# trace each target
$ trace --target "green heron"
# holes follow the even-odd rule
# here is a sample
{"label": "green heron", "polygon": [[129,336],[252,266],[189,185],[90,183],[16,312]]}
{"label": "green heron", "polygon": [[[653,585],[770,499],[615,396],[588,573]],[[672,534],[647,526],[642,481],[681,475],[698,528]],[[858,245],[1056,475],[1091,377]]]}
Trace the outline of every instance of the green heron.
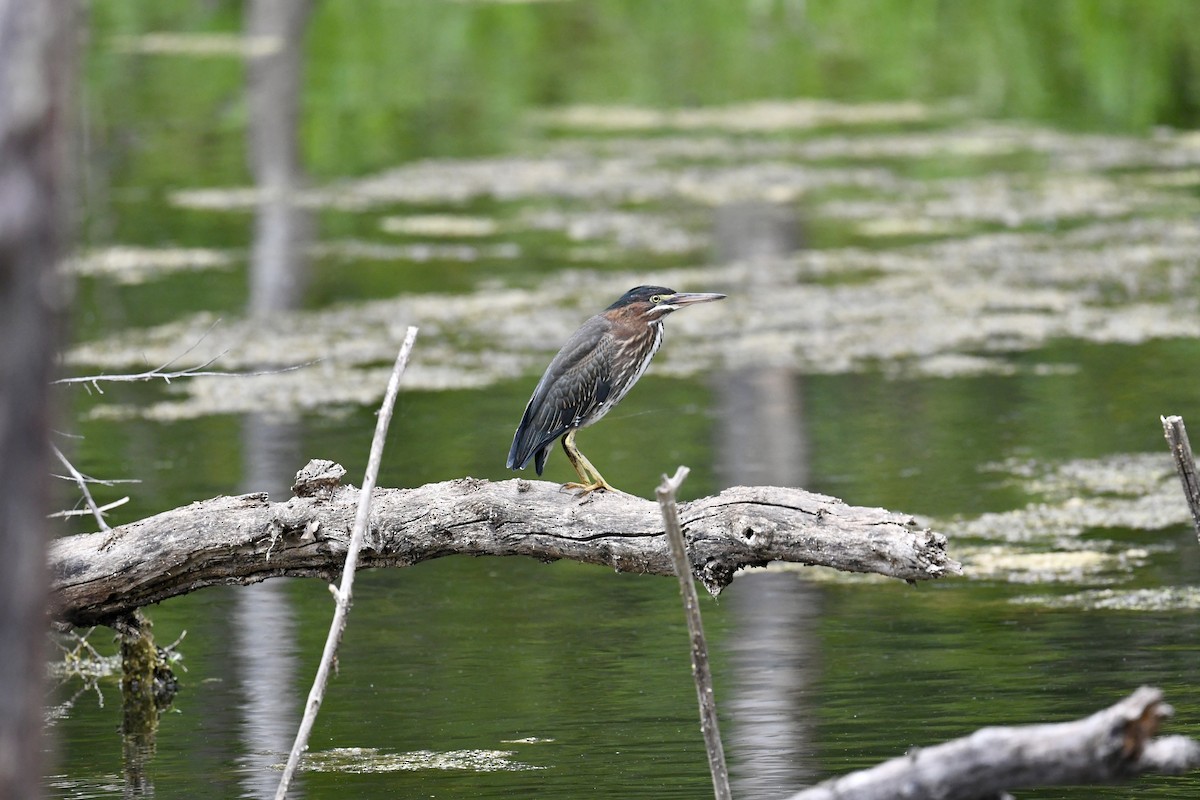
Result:
{"label": "green heron", "polygon": [[724,299],[724,294],[676,292],[660,286],[640,286],[630,290],[603,312],[588,319],[567,341],[552,360],[535,389],[514,436],[507,463],[509,469],[524,469],[532,456],[539,477],[555,438],[561,437],[563,449],[582,482],[564,484],[564,488],[581,490],[581,495],[599,489],[614,490],[575,445],[575,432],[596,422],[621,401],[645,371],[663,340],[663,320],[668,314],[687,305]]}

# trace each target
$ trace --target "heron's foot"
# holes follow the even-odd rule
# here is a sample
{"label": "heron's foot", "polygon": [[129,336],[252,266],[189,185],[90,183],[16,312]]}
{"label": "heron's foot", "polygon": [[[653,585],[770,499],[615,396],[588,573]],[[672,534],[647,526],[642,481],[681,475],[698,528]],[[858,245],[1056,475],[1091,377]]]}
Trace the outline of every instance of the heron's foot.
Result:
{"label": "heron's foot", "polygon": [[576,492],[576,497],[581,498],[585,497],[595,491],[603,491],[615,493],[621,493],[619,490],[609,484],[601,478],[591,483],[587,483],[569,482],[562,485],[563,490]]}
{"label": "heron's foot", "polygon": [[601,490],[612,493],[622,493],[607,482],[598,471],[578,449],[574,442],[576,430],[572,429],[561,439],[564,451],[582,483],[571,482],[563,485],[562,489],[577,492],[576,497],[583,498],[595,491]]}

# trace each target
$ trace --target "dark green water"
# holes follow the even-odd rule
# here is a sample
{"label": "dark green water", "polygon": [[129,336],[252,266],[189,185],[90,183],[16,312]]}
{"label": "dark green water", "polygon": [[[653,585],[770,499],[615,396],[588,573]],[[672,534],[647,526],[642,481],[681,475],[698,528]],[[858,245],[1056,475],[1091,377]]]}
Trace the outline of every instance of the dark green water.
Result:
{"label": "dark green water", "polygon": [[[306,32],[299,136],[302,167],[317,190],[409,168],[362,206],[313,201],[302,331],[318,341],[312,352],[284,325],[242,335],[257,228],[255,204],[180,202],[177,191],[250,187],[245,66],[239,57],[154,52],[144,33],[237,33],[240,3],[92,3],[81,116],[87,130],[80,230],[85,252],[140,247],[164,255],[202,247],[227,260],[222,268],[153,272],[136,284],[105,273],[79,276],[73,338],[94,352],[68,361],[68,372],[139,371],[186,348],[194,338],[164,327],[206,311],[235,333],[228,359],[262,343],[272,364],[326,357],[299,391],[238,405],[228,384],[218,384],[200,411],[181,412],[186,386],[108,384],[102,397],[72,387],[63,400],[78,467],[93,476],[143,481],[99,490],[102,502],[130,494],[114,525],[214,495],[283,488],[308,458],[337,459],[360,484],[378,401],[322,392],[390,359],[396,326],[421,325],[417,354],[445,373],[414,373],[398,404],[379,484],[404,487],[468,475],[502,481],[509,439],[542,365],[571,326],[612,300],[609,282],[676,280],[731,294],[727,302],[671,320],[665,350],[633,393],[579,444],[613,484],[648,497],[664,472],[689,464],[685,500],[737,483],[783,483],[927,517],[968,565],[967,575],[917,587],[784,571],[740,575],[720,599],[703,604],[735,797],[767,798],[989,725],[1069,720],[1092,713],[1145,684],[1161,687],[1177,712],[1166,732],[1200,736],[1200,676],[1195,605],[1108,610],[1061,598],[1096,588],[1194,591],[1200,557],[1161,437],[1160,413],[1199,420],[1200,328],[1193,228],[1200,211],[1200,148],[1192,141],[1200,95],[1191,3],[433,3],[320,3]],[[301,774],[295,797],[707,797],[710,789],[675,581],[571,564],[453,557],[396,571],[361,573],[341,659],[310,744],[325,766]],[[181,690],[148,751],[122,750],[120,694],[112,677],[78,696],[55,730],[49,797],[272,797],[324,640],[333,604],[317,580],[201,591],[148,610],[160,644],[183,634]],[[746,101],[818,98],[842,103],[816,122],[774,124]],[[495,223],[480,236],[389,231],[388,219],[439,215]],[[585,103],[675,113],[636,125],[611,108],[591,126],[535,114]],[[1200,789],[1195,778],[1140,780],[1138,797],[1185,797]],[[1134,484],[1041,481],[1077,462]],[[1132,788],[1022,791],[1029,798],[1129,797]],[[422,256],[367,257],[346,243],[428,247]],[[1031,560],[1066,552],[1098,568],[1029,568]],[[866,114],[864,103],[915,103],[920,114]],[[537,299],[513,306],[486,302],[515,289]],[[682,112],[729,106],[727,118],[689,118]],[[545,478],[573,477],[556,451]],[[446,768],[404,758],[429,750]],[[82,686],[71,679],[55,695],[64,701]],[[396,314],[378,323],[372,300]],[[509,364],[493,376],[477,359]],[[92,643],[110,653],[107,630]]]}

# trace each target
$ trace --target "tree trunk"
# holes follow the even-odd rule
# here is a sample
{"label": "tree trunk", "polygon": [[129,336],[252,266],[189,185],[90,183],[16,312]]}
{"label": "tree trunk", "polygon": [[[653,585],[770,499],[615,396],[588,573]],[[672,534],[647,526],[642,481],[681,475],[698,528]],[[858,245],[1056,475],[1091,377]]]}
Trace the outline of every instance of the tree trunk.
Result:
{"label": "tree trunk", "polygon": [[50,467],[48,394],[56,342],[55,329],[59,303],[55,273],[63,239],[64,88],[73,71],[67,44],[68,4],[59,0],[0,0],[0,553],[0,686],[0,797],[38,797],[42,759],[43,643],[45,634],[47,513],[51,510],[48,485]]}

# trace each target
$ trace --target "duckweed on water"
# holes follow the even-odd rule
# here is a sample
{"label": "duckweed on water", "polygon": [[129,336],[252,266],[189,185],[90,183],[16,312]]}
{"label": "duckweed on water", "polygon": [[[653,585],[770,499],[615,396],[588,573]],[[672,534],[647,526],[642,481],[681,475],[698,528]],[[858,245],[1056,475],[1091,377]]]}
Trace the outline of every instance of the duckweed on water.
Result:
{"label": "duckweed on water", "polygon": [[68,261],[66,266],[72,272],[80,276],[103,277],[124,285],[133,285],[180,271],[232,268],[238,258],[233,252],[207,248],[151,248],[122,246],[93,250]]}
{"label": "duckweed on water", "polygon": [[[929,131],[872,130],[872,126],[932,118],[929,109],[911,105],[861,106],[803,102],[673,111],[579,108],[537,115],[534,124],[571,129],[571,137],[532,142],[522,154],[482,159],[428,160],[302,192],[292,199],[298,204],[358,214],[386,209],[378,228],[426,241],[323,240],[308,249],[322,269],[347,270],[364,261],[491,265],[472,295],[407,295],[282,316],[268,324],[229,319],[178,364],[183,368],[223,353],[217,366],[234,370],[320,361],[320,367],[238,381],[199,378],[174,385],[169,399],[147,407],[99,406],[94,414],[170,419],[255,410],[286,412],[377,402],[383,389],[377,366],[391,362],[407,324],[422,328],[405,384],[414,389],[476,388],[534,370],[546,358],[546,341],[561,341],[605,300],[647,281],[683,288],[723,289],[731,297],[718,309],[673,319],[670,336],[685,345],[664,349],[654,368],[662,375],[685,375],[734,365],[784,368],[798,374],[876,371],[898,378],[1071,371],[1075,364],[1015,362],[1010,354],[1037,349],[1056,339],[1135,344],[1157,338],[1200,337],[1200,315],[1192,287],[1200,280],[1200,199],[1182,189],[1200,161],[1200,138],[1164,130],[1145,138],[1069,134],[1019,124],[951,124]],[[833,246],[726,263],[706,263],[698,256],[714,245],[713,207],[744,201],[790,204],[796,216],[838,219],[865,239],[942,236],[949,238],[869,247]],[[202,312],[161,327],[126,331],[73,347],[65,360],[74,373],[139,369],[178,357],[196,343],[213,318]],[[91,273],[122,281],[145,280],[157,270],[224,267],[233,257],[219,251],[126,251],[80,260]],[[546,273],[534,288],[509,288],[494,264],[526,256],[512,236],[563,234],[562,261],[606,264],[604,271],[565,269]],[[261,198],[253,188],[178,190],[171,201],[194,210],[253,210]],[[916,179],[926,161],[948,155],[973,165],[971,174]],[[626,265],[651,257],[697,260],[651,271]],[[441,212],[480,200],[504,206],[499,213]],[[612,139],[595,131],[662,133]],[[804,138],[780,139],[780,130],[805,130]],[[1018,156],[1037,159],[1037,171],[1025,171]],[[397,215],[396,205],[416,205],[412,215]],[[446,240],[487,236],[483,243]],[[590,137],[576,126],[596,124]]]}
{"label": "duckweed on water", "polygon": [[[767,263],[740,262],[660,271],[653,277],[666,285],[728,289],[739,285],[718,314],[679,315],[670,333],[688,346],[665,350],[655,368],[666,374],[685,374],[730,364],[786,367],[800,373],[841,373],[874,369],[883,361],[894,376],[1005,373],[1015,369],[1004,353],[1035,349],[1056,338],[1132,343],[1158,338],[1200,336],[1200,319],[1192,296],[1172,293],[1172,287],[1200,278],[1196,255],[1200,232],[1189,220],[1160,220],[1100,224],[1059,237],[1057,250],[1048,250],[1047,233],[992,234],[886,251],[847,249],[803,252]],[[545,342],[563,339],[594,309],[583,301],[617,295],[648,278],[636,272],[594,274],[554,273],[533,290],[493,289],[466,296],[415,295],[285,315],[266,326],[240,319],[222,323],[180,366],[202,362],[222,352],[221,367],[322,361],[325,371],[303,370],[274,378],[294,400],[274,409],[289,410],[332,404],[377,402],[382,387],[364,388],[361,370],[392,358],[407,324],[420,325],[423,334],[405,383],[414,389],[482,386],[531,369],[544,357]],[[190,349],[213,322],[212,314],[200,314],[148,330],[129,330],[72,348],[66,362],[74,368],[130,369],[167,361]],[[192,395],[192,413],[199,414],[247,410],[234,394],[202,388],[207,379],[193,379],[175,389]],[[857,275],[854,283],[810,282],[804,276],[837,274],[841,270]],[[769,290],[754,288],[753,275],[766,268],[778,277]],[[147,416],[163,416],[163,407],[145,409]],[[523,321],[538,318],[537,330]],[[214,405],[198,402],[203,393]]]}
{"label": "duckweed on water", "polygon": [[[1051,466],[1016,460],[1010,462],[1011,479],[1018,482],[1026,492],[1041,499],[1016,510],[982,515],[973,519],[939,521],[936,528],[957,539],[976,539],[994,542],[1047,544],[1059,549],[1077,549],[1081,534],[1105,529],[1160,530],[1188,522],[1190,516],[1165,448],[1163,454],[1120,454],[1101,459],[1077,460]],[[1002,465],[988,465],[989,470],[1003,469]]]}
{"label": "duckweed on water", "polygon": [[984,466],[985,470],[1005,474],[1028,494],[1040,498],[1022,508],[965,519],[934,521],[933,526],[948,536],[954,553],[963,562],[965,577],[1017,583],[1110,583],[1129,580],[1135,570],[1146,565],[1151,554],[1169,549],[1169,543],[1149,541],[1133,546],[1099,538],[1095,534],[1106,530],[1157,531],[1186,523],[1190,518],[1168,453],[1156,454],[1121,454],[1099,459],[1084,459],[1052,464],[1016,459]]}
{"label": "duckweed on water", "polygon": [[1190,586],[1168,586],[1146,589],[1122,590],[1106,589],[1092,590],[1062,595],[1032,595],[1010,599],[1015,604],[1044,606],[1058,609],[1111,610],[1149,612],[1178,611],[1194,611],[1200,609],[1200,587]]}
{"label": "duckweed on water", "polygon": [[[1111,584],[1129,581],[1158,554],[1172,550],[1172,543],[1147,539],[1134,545],[1095,536],[1105,530],[1158,531],[1191,521],[1168,453],[1158,454],[1120,454],[1110,457],[1049,464],[1017,459],[984,466],[985,470],[1006,474],[1027,493],[1040,498],[1020,509],[966,519],[926,520],[922,523],[948,536],[951,553],[963,563],[963,579],[997,581],[1013,584]],[[1088,592],[1062,597],[1025,597],[1016,602],[1090,608],[1123,607],[1146,609],[1187,607],[1197,596],[1189,587],[1171,587],[1159,590],[1132,592]],[[848,583],[884,581],[878,576],[863,576],[788,564],[772,564],[770,570],[801,571],[808,578],[825,582]]]}
{"label": "duckweed on water", "polygon": [[468,750],[438,751],[424,750],[402,753],[387,753],[374,748],[336,748],[306,754],[302,760],[302,769],[309,772],[376,773],[423,770],[462,770],[476,772],[521,771],[545,769],[545,767],[525,764],[511,760],[517,751],[505,750]]}
{"label": "duckweed on water", "polygon": [[379,223],[383,232],[412,236],[448,237],[447,238],[491,236],[499,232],[500,228],[496,220],[486,217],[447,214],[435,215],[418,214],[405,216],[391,216],[383,218]]}
{"label": "duckweed on water", "polygon": [[814,99],[796,99],[785,101],[764,101],[699,108],[664,110],[643,107],[607,105],[601,106],[580,105],[537,113],[533,118],[534,122],[553,128],[587,131],[677,130],[704,130],[715,129],[731,132],[767,133],[835,126],[870,125],[921,122],[929,120],[933,113],[929,107],[913,102],[850,104]]}
{"label": "duckweed on water", "polygon": [[964,575],[969,578],[1028,584],[1053,583],[1106,583],[1125,579],[1135,569],[1144,565],[1149,555],[1147,549],[1137,548],[1107,552],[1090,549],[1069,551],[1023,552],[1004,546],[989,546],[984,548],[954,547],[954,553],[964,562]]}

